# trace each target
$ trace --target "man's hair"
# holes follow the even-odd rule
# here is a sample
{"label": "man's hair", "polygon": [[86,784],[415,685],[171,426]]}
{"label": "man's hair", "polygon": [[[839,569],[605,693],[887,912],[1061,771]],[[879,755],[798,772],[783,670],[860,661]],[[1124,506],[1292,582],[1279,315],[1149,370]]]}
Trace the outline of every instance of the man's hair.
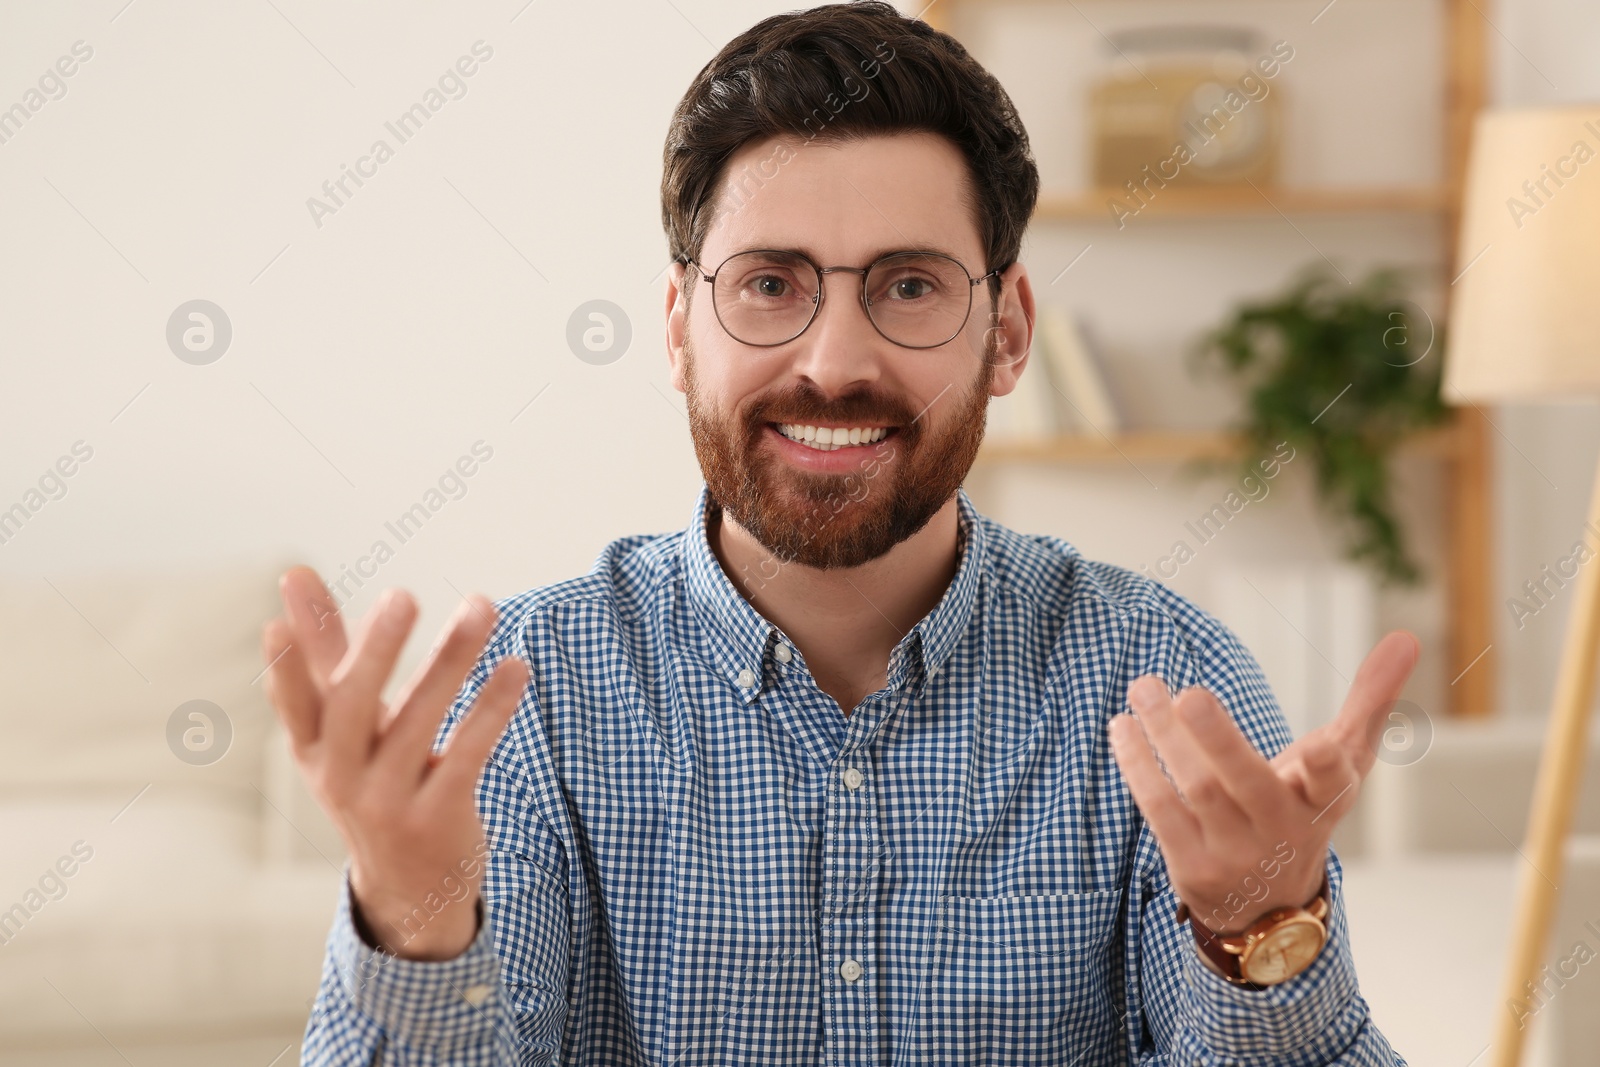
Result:
{"label": "man's hair", "polygon": [[[953,38],[879,0],[857,0],[771,16],[732,40],[699,72],[674,112],[665,143],[661,192],[664,228],[673,260],[698,259],[716,213],[736,208],[712,202],[726,163],[744,144],[791,133],[811,142],[844,142],[877,135],[925,130],[946,137],[967,161],[970,182],[965,191],[987,260],[974,274],[1009,268],[1017,259],[1022,237],[1038,199],[1039,179],[1025,130],[1005,89]],[[753,178],[757,183],[776,177],[763,166]],[[999,294],[999,279],[990,279],[991,300]]]}

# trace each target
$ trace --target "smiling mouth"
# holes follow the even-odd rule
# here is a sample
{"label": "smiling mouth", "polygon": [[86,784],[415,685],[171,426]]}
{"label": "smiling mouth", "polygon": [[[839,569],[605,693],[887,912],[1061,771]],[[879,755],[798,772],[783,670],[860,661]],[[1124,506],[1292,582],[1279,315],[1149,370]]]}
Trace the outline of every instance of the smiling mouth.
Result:
{"label": "smiling mouth", "polygon": [[822,426],[794,423],[771,423],[770,425],[786,438],[794,442],[819,451],[830,451],[848,447],[872,444],[882,440],[894,432],[895,427],[877,426]]}

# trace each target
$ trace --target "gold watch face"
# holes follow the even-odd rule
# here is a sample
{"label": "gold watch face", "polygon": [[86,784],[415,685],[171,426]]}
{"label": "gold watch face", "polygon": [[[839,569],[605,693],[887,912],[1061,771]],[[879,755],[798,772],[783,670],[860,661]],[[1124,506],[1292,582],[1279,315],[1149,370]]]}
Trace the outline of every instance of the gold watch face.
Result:
{"label": "gold watch face", "polygon": [[1263,986],[1282,982],[1305,970],[1320,952],[1325,936],[1323,925],[1310,916],[1301,916],[1281,924],[1248,945],[1241,957],[1240,966],[1242,977]]}

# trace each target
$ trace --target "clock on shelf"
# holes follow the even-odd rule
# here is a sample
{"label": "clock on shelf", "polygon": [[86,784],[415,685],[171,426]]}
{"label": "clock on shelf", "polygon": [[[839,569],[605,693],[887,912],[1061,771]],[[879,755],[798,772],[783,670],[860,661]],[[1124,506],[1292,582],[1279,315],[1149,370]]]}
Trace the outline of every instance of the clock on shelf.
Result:
{"label": "clock on shelf", "polygon": [[1156,189],[1174,186],[1273,185],[1277,180],[1282,114],[1276,79],[1285,55],[1294,54],[1283,41],[1270,46],[1253,30],[1217,25],[1153,25],[1108,33],[1105,44],[1114,66],[1088,92],[1094,181],[1100,187]]}

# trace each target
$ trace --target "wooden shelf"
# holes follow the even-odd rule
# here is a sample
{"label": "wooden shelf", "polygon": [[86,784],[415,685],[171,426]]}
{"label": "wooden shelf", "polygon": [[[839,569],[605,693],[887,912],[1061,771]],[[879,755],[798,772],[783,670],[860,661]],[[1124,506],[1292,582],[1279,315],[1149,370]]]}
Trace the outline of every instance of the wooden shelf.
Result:
{"label": "wooden shelf", "polygon": [[1006,440],[984,443],[977,458],[981,462],[1089,463],[1120,459],[1184,461],[1203,458],[1222,458],[1239,453],[1242,444],[1234,435],[1220,432],[1140,432],[1115,434],[1109,436],[1080,434],[1061,435],[1033,440]]}
{"label": "wooden shelf", "polygon": [[[1012,440],[984,443],[978,456],[979,463],[1019,463],[1090,464],[1111,461],[1151,461],[1184,462],[1203,459],[1222,459],[1242,455],[1245,446],[1241,437],[1227,432],[1167,432],[1126,433],[1109,435],[1064,435],[1027,441]],[[1456,459],[1461,439],[1455,422],[1447,426],[1415,435],[1400,445],[1400,453],[1443,459]]]}
{"label": "wooden shelf", "polygon": [[[1448,302],[1450,290],[1446,282],[1458,274],[1456,239],[1472,127],[1477,112],[1486,105],[1487,23],[1475,0],[1436,0],[1442,17],[1440,119],[1443,137],[1439,181],[1417,187],[1261,188],[1224,189],[1174,185],[1158,189],[1137,214],[1122,219],[1122,227],[1168,220],[1235,219],[1242,225],[1281,217],[1405,217],[1437,220],[1440,286]],[[1447,655],[1448,707],[1454,717],[1481,717],[1493,714],[1497,693],[1496,605],[1493,595],[1493,484],[1491,427],[1480,411],[1458,410],[1448,429],[1420,436],[1401,447],[1446,458]],[[1175,461],[1227,456],[1239,447],[1227,434],[1157,432],[1116,435],[1112,438],[1056,438],[1038,442],[996,442],[983,446],[979,462],[1081,463]],[[1042,195],[1034,220],[1118,227],[1107,201],[1128,196],[1126,189],[1089,190]],[[1070,0],[943,0],[921,7],[921,17],[947,33],[966,21],[957,10],[969,6],[968,17],[1035,2],[1075,8]]]}
{"label": "wooden shelf", "polygon": [[1110,205],[1115,202],[1136,213],[1122,219],[1125,224],[1150,218],[1194,218],[1216,216],[1275,216],[1281,214],[1442,214],[1448,206],[1447,191],[1441,187],[1375,187],[1371,188],[1245,187],[1172,187],[1156,190],[1142,207],[1126,189],[1107,188],[1081,193],[1040,196],[1035,217],[1042,220],[1118,222]]}

